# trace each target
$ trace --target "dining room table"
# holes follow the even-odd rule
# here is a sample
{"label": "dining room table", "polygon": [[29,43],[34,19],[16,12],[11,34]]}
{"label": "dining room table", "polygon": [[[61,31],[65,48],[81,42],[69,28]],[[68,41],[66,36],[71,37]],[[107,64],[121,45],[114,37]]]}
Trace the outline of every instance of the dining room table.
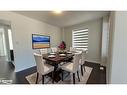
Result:
{"label": "dining room table", "polygon": [[53,53],[43,54],[43,59],[46,60],[46,64],[50,64],[50,65],[54,66],[54,81],[59,82],[57,81],[61,80],[60,73],[61,73],[61,69],[57,67],[59,67],[59,64],[60,66],[62,62],[66,64],[66,62],[71,61],[73,59],[74,53],[70,52],[61,53],[57,52],[58,53]]}

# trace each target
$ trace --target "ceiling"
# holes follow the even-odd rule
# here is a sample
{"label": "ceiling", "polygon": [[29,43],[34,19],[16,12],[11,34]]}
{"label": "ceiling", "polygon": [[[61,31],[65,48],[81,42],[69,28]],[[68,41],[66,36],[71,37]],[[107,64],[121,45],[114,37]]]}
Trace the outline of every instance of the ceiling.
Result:
{"label": "ceiling", "polygon": [[107,11],[64,11],[60,14],[56,14],[51,11],[14,11],[17,13],[31,18],[41,21],[46,22],[46,23],[60,27],[65,27],[70,26],[76,24],[77,24],[91,20],[96,19],[109,14],[109,12]]}

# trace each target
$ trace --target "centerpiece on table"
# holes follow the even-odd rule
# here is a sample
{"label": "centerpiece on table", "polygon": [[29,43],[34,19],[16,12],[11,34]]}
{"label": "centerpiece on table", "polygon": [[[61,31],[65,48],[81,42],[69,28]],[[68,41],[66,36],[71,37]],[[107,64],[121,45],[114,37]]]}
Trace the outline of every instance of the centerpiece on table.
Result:
{"label": "centerpiece on table", "polygon": [[65,53],[66,45],[64,41],[62,41],[58,47],[59,49],[59,53]]}

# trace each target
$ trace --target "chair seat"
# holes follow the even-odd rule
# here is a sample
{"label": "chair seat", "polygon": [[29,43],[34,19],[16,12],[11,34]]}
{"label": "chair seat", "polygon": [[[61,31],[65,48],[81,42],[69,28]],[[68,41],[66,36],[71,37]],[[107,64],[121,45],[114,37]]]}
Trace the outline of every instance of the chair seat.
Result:
{"label": "chair seat", "polygon": [[79,60],[79,65],[84,65],[85,64],[85,60],[83,63],[82,60],[82,59]]}
{"label": "chair seat", "polygon": [[42,75],[48,74],[49,73],[53,71],[54,69],[54,67],[50,65],[46,64],[44,64],[44,73]]}
{"label": "chair seat", "polygon": [[69,62],[61,66],[61,70],[62,69],[69,72],[75,73],[73,70],[73,65],[75,65],[71,62]]}
{"label": "chair seat", "polygon": [[81,51],[77,51],[75,52],[81,54],[83,52]]}

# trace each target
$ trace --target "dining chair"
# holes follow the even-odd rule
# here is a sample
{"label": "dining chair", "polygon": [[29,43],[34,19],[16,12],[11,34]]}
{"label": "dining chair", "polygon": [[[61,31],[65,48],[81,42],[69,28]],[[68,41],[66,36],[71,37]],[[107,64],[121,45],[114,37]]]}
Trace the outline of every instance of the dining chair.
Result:
{"label": "dining chair", "polygon": [[77,53],[80,53],[81,55],[82,51],[83,50],[78,49],[75,49],[76,54]]}
{"label": "dining chair", "polygon": [[42,84],[44,84],[44,76],[52,72],[52,83],[54,83],[54,66],[53,66],[46,64],[45,65],[45,61],[42,56],[42,55],[35,53],[34,52],[34,56],[37,68],[37,74],[36,83],[37,85],[39,75],[42,75]]}
{"label": "dining chair", "polygon": [[76,48],[72,47],[70,47],[70,51],[72,52],[76,51]]}
{"label": "dining chair", "polygon": [[[73,74],[73,84],[75,84],[75,75],[77,71],[78,80],[80,81],[78,69],[79,69],[79,64],[80,54],[78,53],[76,54],[75,54],[73,58],[73,62],[67,62],[67,63],[62,65],[61,68],[62,70],[69,72]],[[62,72],[62,82],[63,80],[63,71]]]}
{"label": "dining chair", "polygon": [[47,54],[48,53],[48,49],[46,48],[44,49],[40,49],[41,56],[43,54]]}
{"label": "dining chair", "polygon": [[83,68],[84,66],[84,71],[86,71],[85,68],[84,63],[85,65],[86,55],[86,51],[83,50],[81,54],[81,59],[79,61],[81,71],[82,77],[83,75]]}
{"label": "dining chair", "polygon": [[51,47],[51,51],[54,53],[58,51],[59,50],[55,47]]}

